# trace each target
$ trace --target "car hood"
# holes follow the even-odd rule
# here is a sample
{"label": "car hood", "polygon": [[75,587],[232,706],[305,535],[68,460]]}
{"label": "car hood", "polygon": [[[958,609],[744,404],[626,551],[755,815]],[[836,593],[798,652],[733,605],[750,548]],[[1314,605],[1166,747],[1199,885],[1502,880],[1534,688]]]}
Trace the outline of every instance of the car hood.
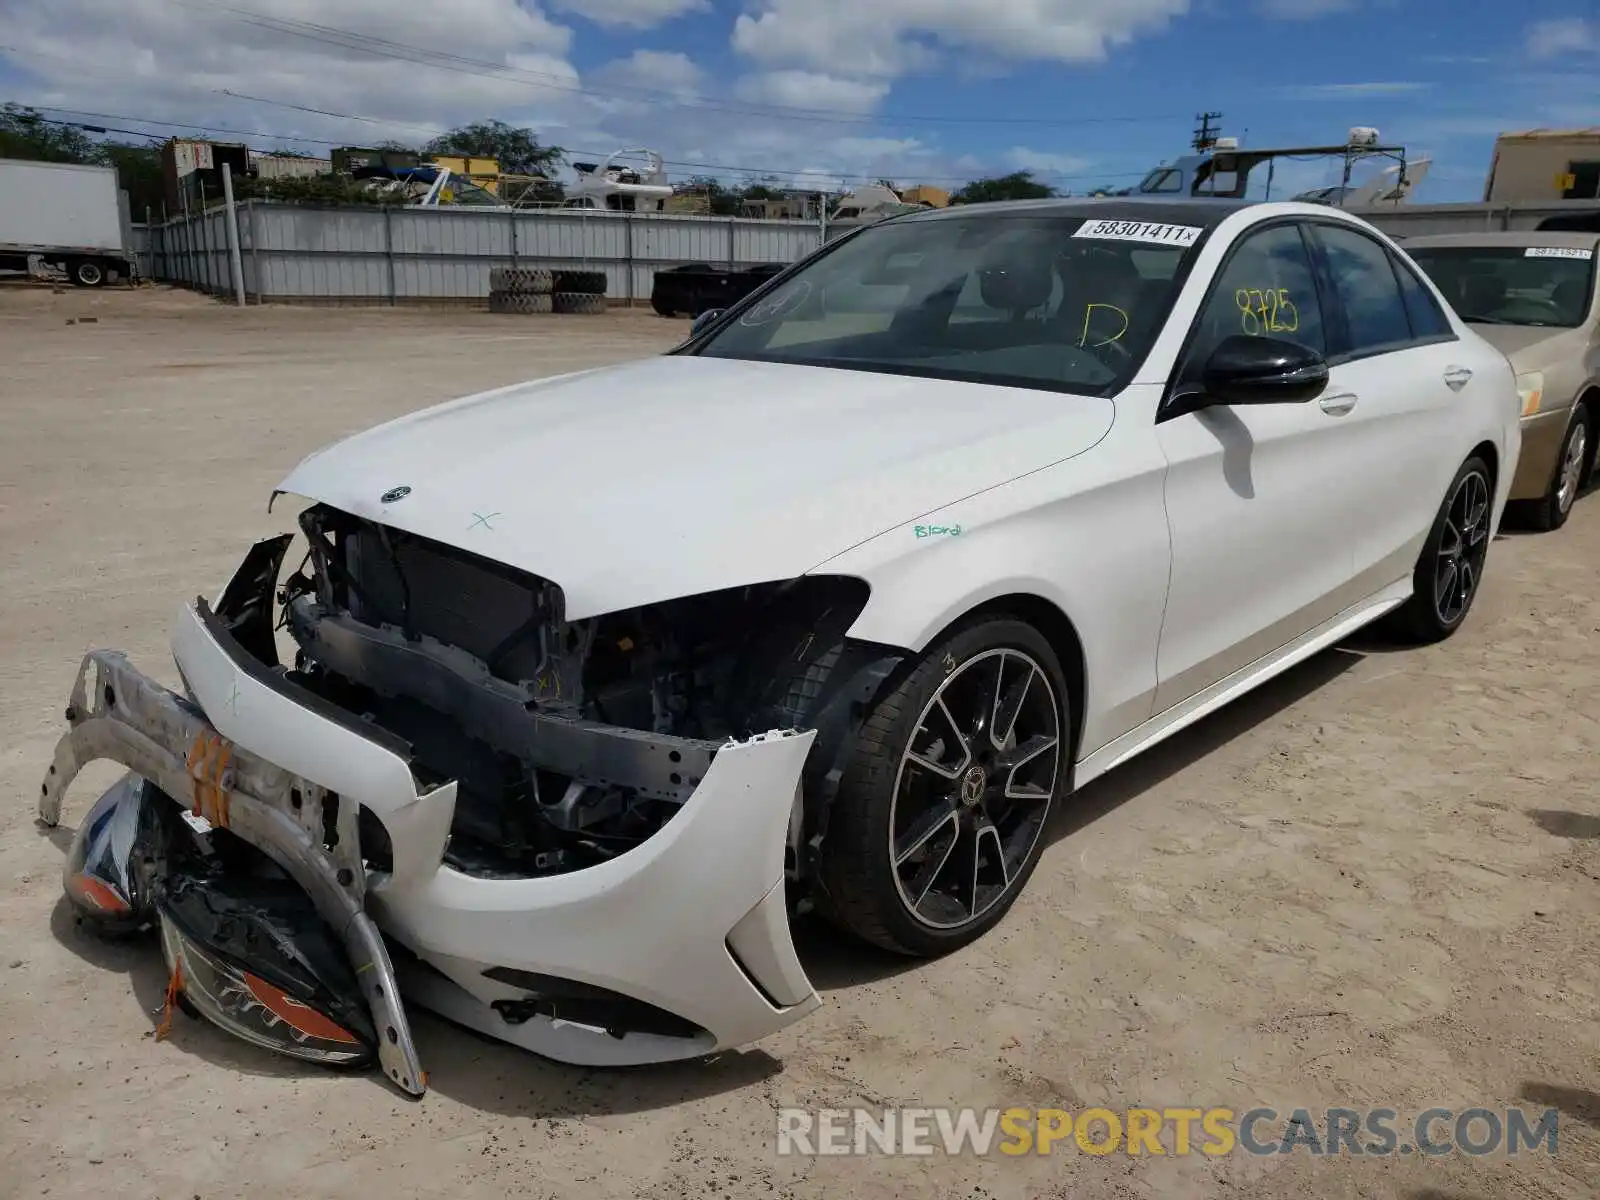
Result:
{"label": "car hood", "polygon": [[[339,442],[303,461],[277,489],[460,548],[552,580],[563,589],[569,618],[575,619],[718,589],[796,577],[869,538],[936,512],[942,506],[1081,453],[1106,436],[1115,415],[1114,402],[1103,398],[858,371],[689,356],[662,357],[521,384],[423,410]],[[405,487],[404,498],[382,500]]]}
{"label": "car hood", "polygon": [[1472,323],[1471,328],[1497,349],[1507,356],[1518,370],[1538,369],[1560,354],[1561,347],[1554,344],[1570,338],[1577,332],[1573,329],[1544,326],[1502,325]]}

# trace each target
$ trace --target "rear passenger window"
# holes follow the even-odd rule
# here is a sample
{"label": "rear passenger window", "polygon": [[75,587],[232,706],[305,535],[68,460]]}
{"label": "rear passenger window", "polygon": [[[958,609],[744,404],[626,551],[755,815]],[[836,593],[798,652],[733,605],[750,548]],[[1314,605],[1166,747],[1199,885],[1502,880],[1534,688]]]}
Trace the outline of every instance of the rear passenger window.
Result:
{"label": "rear passenger window", "polygon": [[1325,249],[1332,280],[1340,298],[1346,318],[1350,344],[1346,347],[1352,356],[1360,357],[1403,348],[1412,342],[1411,324],[1389,253],[1380,243],[1354,230],[1320,223],[1315,231]]}
{"label": "rear passenger window", "polygon": [[1421,281],[1414,270],[1399,258],[1392,256],[1393,269],[1400,283],[1403,300],[1414,338],[1419,341],[1455,336],[1444,312],[1433,295]]}

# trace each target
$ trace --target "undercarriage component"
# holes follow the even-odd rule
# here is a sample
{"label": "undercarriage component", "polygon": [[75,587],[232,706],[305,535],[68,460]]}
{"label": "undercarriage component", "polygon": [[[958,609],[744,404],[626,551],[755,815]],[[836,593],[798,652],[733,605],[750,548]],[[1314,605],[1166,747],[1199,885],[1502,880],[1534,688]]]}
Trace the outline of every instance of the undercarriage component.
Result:
{"label": "undercarriage component", "polygon": [[717,749],[712,742],[613,726],[531,710],[527,690],[492,677],[485,664],[465,652],[421,634],[413,640],[327,610],[305,596],[290,602],[290,628],[299,644],[315,662],[384,696],[408,698],[455,719],[468,735],[537,766],[586,783],[627,787],[647,796],[682,802],[704,776]]}

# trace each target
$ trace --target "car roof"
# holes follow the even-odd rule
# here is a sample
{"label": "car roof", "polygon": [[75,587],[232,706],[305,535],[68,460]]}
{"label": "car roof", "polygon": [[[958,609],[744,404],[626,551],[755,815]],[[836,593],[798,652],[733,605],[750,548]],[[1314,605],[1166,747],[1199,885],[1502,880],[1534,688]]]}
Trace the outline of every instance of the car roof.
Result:
{"label": "car roof", "polygon": [[1074,217],[1195,225],[1211,230],[1238,210],[1254,206],[1250,201],[1219,199],[1168,199],[1124,197],[1086,197],[1082,198],[1053,198],[954,205],[949,208],[924,210],[889,219],[896,223],[993,218],[1018,215]]}
{"label": "car roof", "polygon": [[1406,236],[1402,244],[1408,250],[1420,247],[1500,247],[1513,248],[1536,247],[1569,248],[1594,248],[1600,240],[1600,235],[1593,232],[1569,232],[1526,230],[1516,230]]}

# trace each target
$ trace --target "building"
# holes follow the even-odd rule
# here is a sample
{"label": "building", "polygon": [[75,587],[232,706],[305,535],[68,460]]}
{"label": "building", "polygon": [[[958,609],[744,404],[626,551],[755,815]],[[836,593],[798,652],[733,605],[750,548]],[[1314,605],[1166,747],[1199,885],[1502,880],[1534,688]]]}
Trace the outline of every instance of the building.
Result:
{"label": "building", "polygon": [[1563,130],[1539,129],[1503,134],[1497,138],[1484,195],[1486,202],[1539,202],[1600,199],[1600,127]]}

